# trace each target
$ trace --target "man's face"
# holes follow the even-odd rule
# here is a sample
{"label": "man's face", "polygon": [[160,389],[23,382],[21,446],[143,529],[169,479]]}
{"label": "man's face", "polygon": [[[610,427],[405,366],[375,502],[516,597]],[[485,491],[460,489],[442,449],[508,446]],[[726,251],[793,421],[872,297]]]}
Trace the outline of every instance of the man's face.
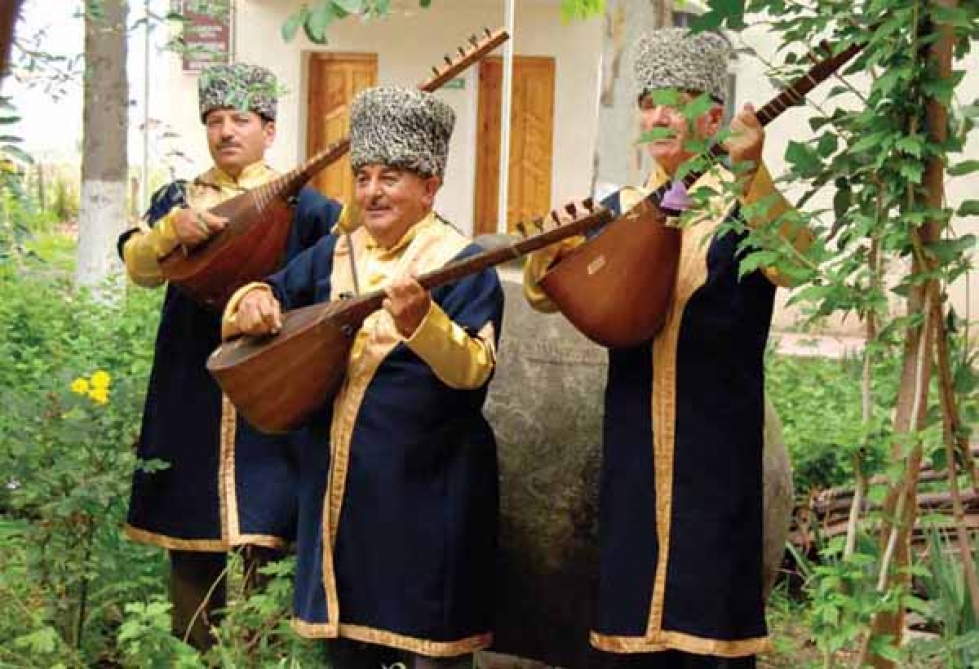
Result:
{"label": "man's face", "polygon": [[362,220],[372,237],[383,247],[390,248],[398,242],[410,227],[422,219],[433,207],[435,196],[442,182],[438,176],[423,177],[413,172],[379,164],[362,166],[355,174],[355,200],[361,212]]}
{"label": "man's face", "polygon": [[220,109],[209,112],[205,119],[205,124],[209,149],[213,160],[217,166],[230,176],[237,177],[247,166],[262,160],[265,152],[271,145],[275,135],[275,122],[265,120],[254,112],[246,112],[233,109]]}
{"label": "man's face", "polygon": [[640,124],[643,134],[658,128],[669,130],[672,135],[651,141],[646,144],[649,154],[668,174],[674,175],[681,164],[695,155],[684,146],[692,139],[702,140],[713,136],[718,130],[723,119],[723,107],[716,103],[708,110],[691,121],[684,116],[682,108],[694,100],[696,96],[682,91],[677,98],[677,104],[659,104],[653,99],[657,94],[643,96],[639,103]]}

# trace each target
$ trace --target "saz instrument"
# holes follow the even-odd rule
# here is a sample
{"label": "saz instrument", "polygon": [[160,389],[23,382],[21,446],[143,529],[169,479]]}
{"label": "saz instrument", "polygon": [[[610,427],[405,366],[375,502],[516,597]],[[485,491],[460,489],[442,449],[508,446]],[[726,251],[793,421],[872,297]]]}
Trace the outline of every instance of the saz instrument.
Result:
{"label": "saz instrument", "polygon": [[[294,429],[335,394],[345,374],[348,356],[354,337],[366,318],[380,307],[385,295],[381,289],[355,297],[302,308],[283,313],[283,326],[277,335],[257,337],[243,336],[223,344],[214,351],[207,362],[207,368],[232,402],[249,423],[264,432],[279,433]],[[542,219],[536,219],[529,224],[542,232],[450,263],[416,278],[419,284],[429,290],[502,263],[574,235],[583,233],[611,222],[615,216],[611,210],[585,201],[580,211],[568,206],[567,212],[574,217],[570,223],[544,231]],[[648,216],[664,215],[653,207],[636,206],[623,216],[626,225],[638,229],[657,225]],[[520,223],[517,228],[525,232],[529,226]]]}
{"label": "saz instrument", "polygon": [[[214,207],[210,213],[229,219],[225,229],[188,252],[179,246],[159,262],[163,275],[198,301],[215,310],[221,310],[233,292],[247,283],[261,279],[276,270],[281,262],[292,221],[292,206],[301,188],[318,172],[346,154],[350,147],[349,137],[332,144],[300,166],[266,184],[241,194]],[[445,64],[433,68],[432,77],[418,86],[422,91],[433,92],[510,38],[503,29],[491,33],[487,28],[483,37],[470,36],[467,47],[459,47],[455,56],[445,55]]]}
{"label": "saz instrument", "polygon": [[[570,252],[549,269],[540,282],[542,290],[577,329],[597,343],[607,347],[627,347],[639,345],[655,336],[664,324],[671,299],[680,252],[680,229],[663,225],[663,216],[648,212],[642,219],[654,222],[647,230],[628,225],[629,217],[622,217],[606,227],[598,235]],[[852,59],[865,45],[861,42],[817,63],[756,113],[763,127],[790,107],[803,101],[806,94]],[[672,184],[666,183],[642,201],[641,207],[657,209]],[[702,175],[702,171],[689,173],[681,180],[688,191]],[[717,158],[726,151],[716,143],[709,151]],[[829,53],[829,46],[824,42],[820,47]]]}

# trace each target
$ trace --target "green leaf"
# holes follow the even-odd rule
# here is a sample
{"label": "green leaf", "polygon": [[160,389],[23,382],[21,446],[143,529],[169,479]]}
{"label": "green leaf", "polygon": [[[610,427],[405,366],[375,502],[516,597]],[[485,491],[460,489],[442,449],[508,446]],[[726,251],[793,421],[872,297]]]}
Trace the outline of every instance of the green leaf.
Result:
{"label": "green leaf", "polygon": [[900,138],[895,144],[896,149],[916,157],[921,157],[923,146],[921,139],[915,136],[906,136]]}
{"label": "green leaf", "polygon": [[326,44],[326,30],[335,18],[332,5],[325,4],[310,12],[304,24],[305,31],[309,39],[315,43],[320,44]]}
{"label": "green leaf", "polygon": [[649,93],[649,97],[655,105],[662,106],[677,107],[680,103],[680,91],[670,88],[672,89],[660,89],[654,90]]}
{"label": "green leaf", "polygon": [[962,176],[979,170],[979,160],[967,160],[952,166],[948,168],[947,173],[951,176]]}
{"label": "green leaf", "polygon": [[684,106],[682,112],[685,118],[692,122],[708,111],[716,104],[707,93],[699,96]]}
{"label": "green leaf", "polygon": [[924,168],[922,164],[914,162],[909,162],[905,161],[900,164],[899,171],[900,175],[912,183],[916,184],[920,184],[923,176]]}
{"label": "green leaf", "polygon": [[822,166],[822,162],[816,152],[811,145],[794,141],[790,141],[785,153],[785,158],[798,172],[804,176],[812,175],[818,172]]}
{"label": "green leaf", "polygon": [[933,21],[937,24],[943,24],[961,28],[970,29],[974,27],[968,11],[964,8],[960,7],[949,7],[937,5],[930,5],[930,9]]}
{"label": "green leaf", "polygon": [[668,138],[672,138],[676,136],[676,132],[670,128],[657,127],[641,134],[639,141],[641,143],[646,143]]}
{"label": "green leaf", "polygon": [[961,217],[970,216],[975,216],[979,215],[979,200],[967,200],[963,201],[956,213],[956,215]]}
{"label": "green leaf", "polygon": [[947,264],[965,257],[975,249],[976,241],[975,235],[967,234],[955,239],[942,239],[927,245],[925,248],[929,252],[943,264]]}
{"label": "green leaf", "polygon": [[299,27],[304,23],[304,15],[302,10],[291,15],[287,21],[281,26],[281,35],[284,41],[288,43],[294,39]]}
{"label": "green leaf", "polygon": [[707,30],[713,30],[725,26],[734,30],[744,29],[745,0],[708,0],[709,11],[691,21],[690,28],[696,32]]}
{"label": "green leaf", "polygon": [[837,135],[828,132],[820,136],[817,145],[817,151],[820,156],[827,157],[834,153],[838,146],[838,139]]}
{"label": "green leaf", "polygon": [[[339,9],[347,15],[360,14],[363,9],[363,0],[332,0],[334,7]],[[338,17],[343,18],[343,14]]]}

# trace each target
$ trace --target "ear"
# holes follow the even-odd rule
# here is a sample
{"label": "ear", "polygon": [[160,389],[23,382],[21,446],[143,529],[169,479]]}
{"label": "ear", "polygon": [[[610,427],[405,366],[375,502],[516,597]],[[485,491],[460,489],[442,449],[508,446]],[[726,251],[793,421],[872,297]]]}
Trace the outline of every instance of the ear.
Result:
{"label": "ear", "polygon": [[724,105],[716,104],[710,108],[706,114],[706,136],[712,136],[720,130],[724,117]]}
{"label": "ear", "polygon": [[442,177],[434,175],[424,179],[423,185],[424,187],[423,201],[427,209],[430,209],[434,207],[434,202],[436,195],[442,184]]}
{"label": "ear", "polygon": [[274,141],[276,133],[276,127],[275,122],[270,120],[265,122],[263,129],[264,135],[265,136],[264,143],[265,148],[269,149]]}

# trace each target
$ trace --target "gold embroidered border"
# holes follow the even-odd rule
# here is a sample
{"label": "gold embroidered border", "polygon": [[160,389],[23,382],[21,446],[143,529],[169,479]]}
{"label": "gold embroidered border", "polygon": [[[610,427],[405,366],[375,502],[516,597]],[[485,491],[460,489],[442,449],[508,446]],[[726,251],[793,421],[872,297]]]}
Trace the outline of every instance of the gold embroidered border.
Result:
{"label": "gold embroidered border", "polygon": [[230,547],[252,545],[276,549],[285,547],[288,542],[285,538],[273,535],[252,533],[242,534],[240,530],[240,516],[237,499],[236,458],[236,429],[237,421],[236,410],[227,397],[223,395],[220,442],[219,486],[220,513],[223,539]]}
{"label": "gold embroidered border", "polygon": [[230,544],[237,539],[239,534],[238,509],[236,492],[235,459],[236,412],[228,397],[222,393],[219,448],[218,495],[220,502],[220,513],[222,538]]}
{"label": "gold embroidered border", "polygon": [[[352,350],[355,354],[348,360],[346,377],[334,401],[330,438],[331,460],[322,518],[323,549],[322,568],[328,620],[336,622],[340,618],[336,575],[333,560],[349,465],[351,440],[357,417],[368,386],[385,358],[402,340],[387,312],[377,312],[368,318],[355,338],[367,337],[362,347],[355,341]],[[430,216],[416,225],[415,235],[403,252],[391,275],[400,276],[410,271],[416,274],[441,266],[468,245],[468,240],[448,226],[433,225]],[[335,249],[331,274],[331,300],[337,300],[342,293],[354,291],[354,280],[350,268],[348,242],[353,244],[352,251],[361,263],[371,238],[365,228],[360,228],[351,234],[340,239]],[[373,272],[362,266],[357,270],[363,278],[369,280]],[[371,290],[379,286],[362,284],[362,290]]]}
{"label": "gold embroidered border", "polygon": [[662,631],[651,637],[628,637],[603,635],[592,631],[590,637],[591,646],[606,652],[625,653],[637,653],[658,652],[671,649],[695,654],[729,658],[743,657],[771,651],[771,644],[768,637],[761,637],[737,640],[727,640],[713,639],[676,632]]}
{"label": "gold embroidered border", "polygon": [[[650,640],[659,640],[665,635],[680,634],[663,630],[666,583],[670,552],[674,458],[676,431],[676,382],[678,341],[685,308],[690,298],[708,279],[707,256],[710,239],[722,220],[727,209],[715,198],[706,214],[693,221],[682,230],[681,247],[675,290],[666,325],[653,342],[653,381],[651,414],[653,419],[654,481],[655,488],[658,553],[646,637]],[[718,173],[714,172],[707,175],[698,182],[697,187],[703,186],[721,192]]]}
{"label": "gold embroidered border", "polygon": [[478,651],[490,646],[494,636],[489,632],[450,642],[442,642],[403,635],[384,630],[356,625],[340,624],[338,629],[336,625],[310,623],[295,618],[291,625],[297,633],[306,638],[335,638],[340,637],[407,651],[430,657],[453,657]]}
{"label": "gold embroidered border", "polygon": [[230,547],[245,546],[258,546],[276,549],[285,548],[289,543],[286,539],[272,535],[256,534],[238,534],[230,543]]}
{"label": "gold embroidered border", "polygon": [[137,542],[158,546],[170,550],[180,550],[204,552],[225,552],[229,549],[227,543],[220,539],[183,539],[139,529],[127,524],[123,526],[123,533],[130,539]]}

